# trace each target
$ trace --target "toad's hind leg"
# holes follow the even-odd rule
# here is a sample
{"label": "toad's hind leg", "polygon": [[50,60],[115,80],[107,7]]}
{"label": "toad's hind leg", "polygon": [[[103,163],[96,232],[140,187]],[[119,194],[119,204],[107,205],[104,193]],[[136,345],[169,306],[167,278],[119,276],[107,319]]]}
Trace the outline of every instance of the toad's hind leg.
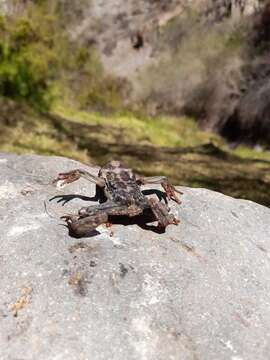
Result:
{"label": "toad's hind leg", "polygon": [[95,229],[102,224],[108,223],[108,216],[126,216],[133,217],[142,213],[143,209],[135,205],[124,205],[115,203],[111,201],[107,201],[107,202],[103,204],[80,208],[78,215],[71,215],[63,216],[62,219],[66,220],[67,224],[73,235],[78,237],[83,236]]}
{"label": "toad's hind leg", "polygon": [[103,213],[101,212],[97,214],[84,217],[80,217],[76,215],[69,215],[61,217],[66,221],[71,234],[77,237],[81,237],[86,235],[97,228],[98,226],[107,222],[108,220],[108,216],[105,212]]}
{"label": "toad's hind leg", "polygon": [[149,198],[149,203],[150,207],[156,218],[158,222],[158,227],[162,228],[166,228],[169,224],[179,225],[180,220],[176,219],[173,214],[169,214],[168,210],[166,205],[162,203],[155,199],[151,198],[150,200]]}
{"label": "toad's hind leg", "polygon": [[99,205],[95,206],[84,207],[79,210],[79,216],[82,217],[97,215],[101,213],[105,213],[109,216],[126,216],[133,217],[138,215],[142,213],[143,209],[134,204],[135,205],[131,205],[119,204],[112,201],[108,201]]}

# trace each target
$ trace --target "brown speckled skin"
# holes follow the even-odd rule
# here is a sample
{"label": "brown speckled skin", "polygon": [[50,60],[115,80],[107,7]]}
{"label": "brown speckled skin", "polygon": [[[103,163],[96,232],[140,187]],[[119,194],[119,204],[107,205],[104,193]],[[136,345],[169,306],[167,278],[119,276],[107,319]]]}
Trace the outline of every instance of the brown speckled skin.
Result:
{"label": "brown speckled skin", "polygon": [[105,186],[104,191],[107,198],[112,201],[119,204],[126,206],[136,205],[140,207],[147,207],[148,202],[146,198],[140,190],[139,186],[136,181],[136,177],[132,170],[124,167],[122,163],[118,161],[111,161],[99,170],[99,176],[105,180]]}
{"label": "brown speckled skin", "polygon": [[58,182],[60,180],[64,185],[77,180],[81,177],[83,177],[103,188],[107,201],[101,204],[82,208],[79,210],[78,215],[69,215],[62,217],[66,220],[69,227],[73,234],[77,236],[83,236],[101,224],[108,222],[108,216],[124,216],[133,217],[142,214],[145,209],[151,209],[158,222],[158,227],[165,228],[170,224],[178,225],[179,221],[169,212],[168,206],[155,199],[146,197],[140,190],[140,185],[148,183],[161,183],[164,188],[169,199],[174,199],[178,204],[180,201],[174,192],[179,192],[170,184],[166,178],[162,177],[146,178],[135,175],[131,169],[127,168],[119,161],[114,160],[109,162],[99,170],[98,177],[79,169],[65,173],[59,174],[57,178],[54,182]]}

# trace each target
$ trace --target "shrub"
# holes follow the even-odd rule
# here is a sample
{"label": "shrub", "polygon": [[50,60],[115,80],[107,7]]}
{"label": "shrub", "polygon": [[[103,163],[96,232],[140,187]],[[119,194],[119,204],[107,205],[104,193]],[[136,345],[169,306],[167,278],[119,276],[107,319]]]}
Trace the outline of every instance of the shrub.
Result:
{"label": "shrub", "polygon": [[[167,51],[158,63],[146,69],[141,77],[141,90],[140,97],[153,114],[156,110],[174,114],[186,114],[194,116],[204,123],[206,119],[207,128],[215,129],[216,121],[220,119],[219,115],[224,112],[224,108],[232,112],[231,102],[238,94],[241,83],[243,59],[246,51],[246,24],[234,24],[227,20],[222,23],[210,26],[205,24],[191,22],[191,26],[185,35],[180,37],[172,52]],[[176,24],[181,27],[181,17]],[[169,31],[176,31],[170,27]]]}
{"label": "shrub", "polygon": [[1,16],[0,25],[1,36],[0,43],[0,94],[4,97],[26,102],[37,108],[44,110],[48,109],[51,101],[50,84],[57,59],[53,51],[54,40],[51,29],[54,19],[41,11],[30,7],[29,11],[20,16],[5,18]]}
{"label": "shrub", "polygon": [[[93,47],[89,46],[84,47],[72,41],[69,37],[67,30],[63,25],[63,14],[53,1],[38,0],[34,2],[29,2],[24,8],[20,8],[20,13],[14,11],[13,15],[0,16],[0,96],[27,103],[39,110],[48,111],[57,92],[62,102],[64,97],[72,100],[75,106],[86,109],[90,108],[98,111],[119,110],[122,106],[122,90],[128,91],[127,82],[106,74],[100,61]],[[17,0],[13,0],[14,6]]]}
{"label": "shrub", "polygon": [[71,89],[72,96],[75,100],[75,105],[82,109],[91,110],[102,112],[108,112],[121,110],[123,108],[124,98],[130,92],[130,86],[127,80],[110,75],[104,70],[103,66],[98,57],[96,52],[93,48],[79,47],[74,44],[69,44],[68,54],[73,54],[69,59],[69,63],[65,62],[63,65],[65,70],[63,74],[64,84],[65,87]]}

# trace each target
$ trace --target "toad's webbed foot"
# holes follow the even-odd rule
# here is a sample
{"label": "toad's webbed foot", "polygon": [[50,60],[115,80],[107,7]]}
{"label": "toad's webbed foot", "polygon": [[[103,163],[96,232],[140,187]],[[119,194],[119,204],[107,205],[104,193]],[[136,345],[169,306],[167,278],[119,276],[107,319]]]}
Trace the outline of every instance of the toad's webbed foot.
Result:
{"label": "toad's webbed foot", "polygon": [[159,176],[149,177],[137,176],[136,179],[137,183],[141,185],[146,184],[161,184],[161,185],[164,189],[168,198],[169,199],[174,200],[176,203],[181,204],[181,200],[179,198],[176,194],[176,193],[183,194],[183,193],[175,188],[168,180],[165,176]]}
{"label": "toad's webbed foot", "polygon": [[101,187],[105,187],[105,181],[101,178],[95,175],[83,170],[77,169],[64,173],[62,173],[58,174],[57,178],[53,180],[53,184],[55,184],[60,187],[64,187],[64,186],[77,180],[82,177],[91,182],[92,182]]}
{"label": "toad's webbed foot", "polygon": [[175,194],[178,193],[182,195],[183,193],[175,188],[172,184],[171,185],[167,179],[166,179],[162,181],[161,184],[165,191],[168,198],[175,201],[177,204],[181,204],[181,199],[180,201],[179,197]]}
{"label": "toad's webbed foot", "polygon": [[155,199],[151,198],[150,200],[149,198],[149,204],[158,222],[158,227],[162,228],[166,228],[167,226],[171,224],[178,225],[180,222],[180,220],[176,219],[174,215],[169,213],[168,209],[166,205],[160,202]]}
{"label": "toad's webbed foot", "polygon": [[53,180],[53,184],[56,184],[56,186],[63,187],[68,184],[73,182],[79,179],[81,176],[80,172],[77,170],[73,170],[75,171],[72,171],[64,173],[59,173],[56,179]]}

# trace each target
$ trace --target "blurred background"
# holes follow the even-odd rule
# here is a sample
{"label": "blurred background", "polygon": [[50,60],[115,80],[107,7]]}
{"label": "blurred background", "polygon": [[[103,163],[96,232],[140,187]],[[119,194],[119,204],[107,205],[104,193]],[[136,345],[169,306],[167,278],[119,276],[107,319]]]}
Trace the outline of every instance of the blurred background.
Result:
{"label": "blurred background", "polygon": [[66,156],[87,163],[101,165],[108,160],[118,158],[144,175],[167,175],[174,184],[209,188],[226,194],[252,200],[270,206],[270,198],[270,2],[256,0],[30,0],[0,0],[0,151],[8,152]]}

